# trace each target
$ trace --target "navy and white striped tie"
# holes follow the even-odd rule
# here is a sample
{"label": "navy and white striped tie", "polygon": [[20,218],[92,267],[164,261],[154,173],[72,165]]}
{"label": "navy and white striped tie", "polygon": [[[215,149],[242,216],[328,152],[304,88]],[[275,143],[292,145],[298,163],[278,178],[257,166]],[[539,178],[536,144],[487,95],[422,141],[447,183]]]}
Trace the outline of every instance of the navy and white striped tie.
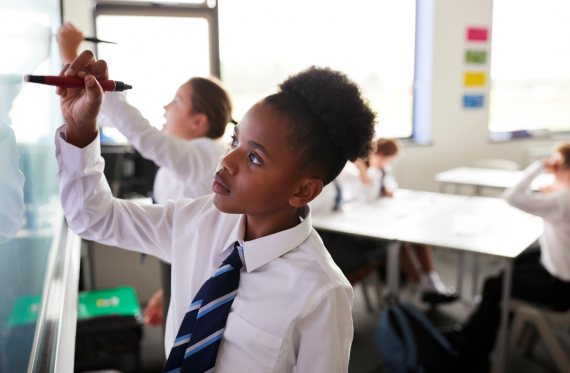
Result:
{"label": "navy and white striped tie", "polygon": [[236,241],[233,251],[225,260],[213,276],[204,283],[193,300],[183,320],[173,345],[165,367],[164,373],[213,373],[218,351],[229,313],[239,285],[240,277],[240,271],[243,266],[243,250]]}

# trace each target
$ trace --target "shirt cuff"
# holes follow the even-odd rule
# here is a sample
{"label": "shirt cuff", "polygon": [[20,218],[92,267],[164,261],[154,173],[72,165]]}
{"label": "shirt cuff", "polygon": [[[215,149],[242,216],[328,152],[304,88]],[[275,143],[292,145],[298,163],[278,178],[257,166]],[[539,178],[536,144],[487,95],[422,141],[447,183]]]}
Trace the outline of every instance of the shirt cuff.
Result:
{"label": "shirt cuff", "polygon": [[56,130],[55,140],[56,148],[56,154],[60,170],[64,167],[73,171],[83,174],[84,170],[99,161],[101,153],[100,146],[99,132],[96,137],[90,144],[83,148],[77,147],[67,142],[66,124],[64,124]]}

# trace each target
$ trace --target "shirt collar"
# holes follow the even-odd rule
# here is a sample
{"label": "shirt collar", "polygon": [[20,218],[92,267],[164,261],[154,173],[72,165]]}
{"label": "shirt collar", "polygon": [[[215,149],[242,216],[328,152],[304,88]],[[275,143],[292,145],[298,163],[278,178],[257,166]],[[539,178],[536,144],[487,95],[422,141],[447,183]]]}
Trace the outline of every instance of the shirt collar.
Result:
{"label": "shirt collar", "polygon": [[312,224],[310,210],[310,206],[306,205],[300,208],[300,214],[301,222],[293,228],[254,240],[250,241],[244,242],[245,232],[245,215],[241,216],[238,222],[234,227],[223,250],[233,247],[234,242],[238,241],[244,250],[245,262],[245,268],[247,272],[251,272],[288,252],[297,247],[308,238],[312,230]]}

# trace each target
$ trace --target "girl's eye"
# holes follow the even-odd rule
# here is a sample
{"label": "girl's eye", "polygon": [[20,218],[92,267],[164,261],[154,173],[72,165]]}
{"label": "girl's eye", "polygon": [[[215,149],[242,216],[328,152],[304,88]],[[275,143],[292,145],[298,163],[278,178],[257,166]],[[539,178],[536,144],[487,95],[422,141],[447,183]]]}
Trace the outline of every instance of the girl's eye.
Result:
{"label": "girl's eye", "polygon": [[232,135],[231,139],[232,139],[230,146],[232,147],[236,147],[238,144],[237,139],[235,135]]}
{"label": "girl's eye", "polygon": [[250,153],[249,157],[252,163],[257,165],[261,165],[262,164],[255,154],[254,153]]}

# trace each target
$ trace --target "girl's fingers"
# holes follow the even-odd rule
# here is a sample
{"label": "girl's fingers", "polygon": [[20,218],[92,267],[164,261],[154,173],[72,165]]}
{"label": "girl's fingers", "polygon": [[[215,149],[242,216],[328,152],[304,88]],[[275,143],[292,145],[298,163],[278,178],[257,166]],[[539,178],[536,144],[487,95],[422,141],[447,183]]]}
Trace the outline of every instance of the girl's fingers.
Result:
{"label": "girl's fingers", "polygon": [[66,71],[67,71],[70,65],[71,64],[65,64],[61,71],[60,72],[59,76],[64,76]]}
{"label": "girl's fingers", "polygon": [[108,74],[107,65],[105,61],[103,60],[99,60],[93,64],[83,70],[79,71],[76,75],[81,78],[83,78],[89,74],[93,75],[94,76],[98,79],[108,79]]}
{"label": "girl's fingers", "polygon": [[[62,98],[66,96],[67,92],[67,89],[65,88],[60,87],[56,87],[56,91],[55,89],[56,94],[62,97]],[[68,64],[66,64],[62,69],[59,75],[60,76],[64,76],[70,65]]]}
{"label": "girl's fingers", "polygon": [[74,76],[79,71],[84,70],[88,67],[92,65],[96,62],[95,56],[92,51],[86,50],[81,53],[71,64],[65,73],[65,76]]}
{"label": "girl's fingers", "polygon": [[103,99],[104,92],[100,85],[97,81],[92,75],[89,75],[84,79],[86,88],[86,93],[89,100],[92,100],[92,102],[98,102],[100,106]]}
{"label": "girl's fingers", "polygon": [[88,70],[90,74],[94,76],[99,79],[108,79],[109,75],[108,74],[108,69],[107,64],[105,60],[98,60],[90,66]]}
{"label": "girl's fingers", "polygon": [[67,89],[60,87],[56,87],[55,93],[63,98],[64,97],[65,97],[67,93]]}

